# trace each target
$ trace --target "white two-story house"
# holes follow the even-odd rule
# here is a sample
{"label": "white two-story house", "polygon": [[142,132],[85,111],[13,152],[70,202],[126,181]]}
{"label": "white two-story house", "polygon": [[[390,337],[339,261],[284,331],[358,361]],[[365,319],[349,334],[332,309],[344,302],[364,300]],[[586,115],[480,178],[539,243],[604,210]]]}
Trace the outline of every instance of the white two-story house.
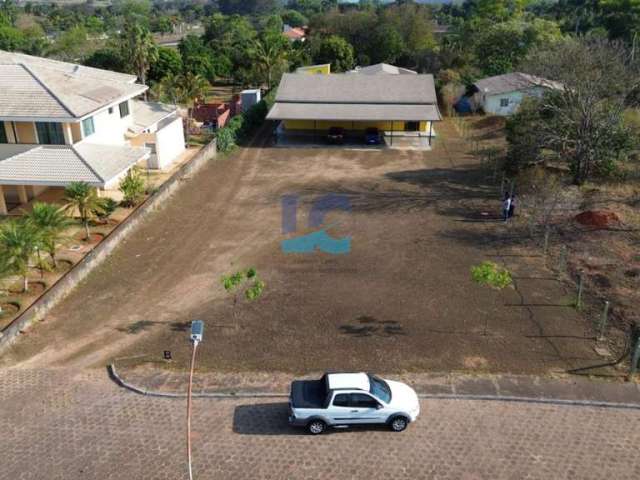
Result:
{"label": "white two-story house", "polygon": [[148,87],[137,83],[134,76],[11,52],[0,51],[0,214],[6,214],[11,208],[28,202],[48,188],[63,188],[73,182],[84,181],[102,190],[116,190],[120,180],[132,166],[138,164],[152,168],[166,168],[185,150],[182,120],[177,114],[175,107],[136,100]]}

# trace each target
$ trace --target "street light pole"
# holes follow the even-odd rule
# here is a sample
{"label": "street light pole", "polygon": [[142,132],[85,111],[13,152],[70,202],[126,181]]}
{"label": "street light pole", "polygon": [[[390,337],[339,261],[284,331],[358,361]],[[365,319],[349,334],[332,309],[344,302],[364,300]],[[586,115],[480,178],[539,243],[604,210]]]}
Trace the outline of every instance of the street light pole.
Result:
{"label": "street light pole", "polygon": [[192,467],[191,433],[191,422],[192,400],[192,388],[196,354],[198,344],[202,341],[204,324],[201,320],[194,320],[191,325],[191,332],[190,336],[193,346],[190,368],[187,401],[187,444],[189,480],[193,480]]}

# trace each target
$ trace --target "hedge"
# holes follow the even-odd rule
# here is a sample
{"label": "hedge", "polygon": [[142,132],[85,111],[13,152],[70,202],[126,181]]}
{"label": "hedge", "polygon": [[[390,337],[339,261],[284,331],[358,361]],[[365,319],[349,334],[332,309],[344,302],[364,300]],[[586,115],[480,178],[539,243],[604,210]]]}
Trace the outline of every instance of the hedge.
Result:
{"label": "hedge", "polygon": [[225,153],[231,151],[238,145],[250,139],[264,121],[275,96],[274,92],[270,92],[265,98],[241,114],[234,117],[228,122],[226,126],[217,131],[217,151]]}

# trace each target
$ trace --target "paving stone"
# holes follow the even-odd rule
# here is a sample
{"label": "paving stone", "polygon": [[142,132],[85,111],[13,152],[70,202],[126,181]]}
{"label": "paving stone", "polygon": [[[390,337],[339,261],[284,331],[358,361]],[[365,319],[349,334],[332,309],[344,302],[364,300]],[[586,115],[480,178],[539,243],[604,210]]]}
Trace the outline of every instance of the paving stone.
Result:
{"label": "paving stone", "polygon": [[[400,435],[381,428],[361,428],[336,431],[320,437],[311,437],[286,425],[286,404],[282,401],[242,399],[225,400],[195,399],[193,420],[194,476],[198,479],[355,479],[388,478],[479,480],[526,479],[635,480],[640,477],[640,458],[636,453],[640,440],[640,411],[634,410],[461,400],[423,400],[421,419]],[[134,394],[118,387],[102,376],[56,370],[0,369],[0,421],[3,443],[1,479],[67,479],[186,479],[184,399],[162,399]]]}

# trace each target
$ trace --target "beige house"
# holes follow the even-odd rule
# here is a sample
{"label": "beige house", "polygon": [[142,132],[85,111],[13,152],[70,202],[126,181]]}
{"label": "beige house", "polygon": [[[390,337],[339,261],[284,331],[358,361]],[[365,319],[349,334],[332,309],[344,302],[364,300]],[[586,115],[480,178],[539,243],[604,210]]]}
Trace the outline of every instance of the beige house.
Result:
{"label": "beige house", "polygon": [[185,148],[182,121],[173,106],[146,103],[134,99],[145,92],[147,87],[137,83],[134,76],[16,53],[0,51],[0,214],[7,214],[8,210],[28,202],[48,189],[61,189],[73,182],[84,181],[102,190],[117,189],[120,180],[133,165],[140,164],[153,168],[166,168]]}

